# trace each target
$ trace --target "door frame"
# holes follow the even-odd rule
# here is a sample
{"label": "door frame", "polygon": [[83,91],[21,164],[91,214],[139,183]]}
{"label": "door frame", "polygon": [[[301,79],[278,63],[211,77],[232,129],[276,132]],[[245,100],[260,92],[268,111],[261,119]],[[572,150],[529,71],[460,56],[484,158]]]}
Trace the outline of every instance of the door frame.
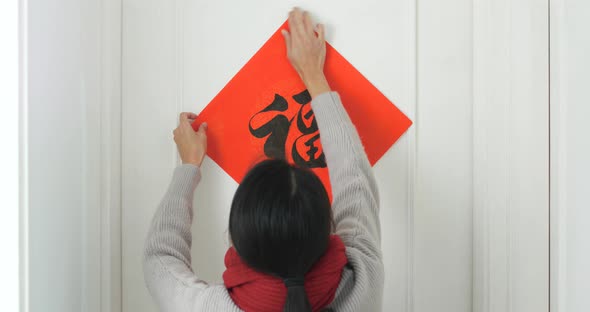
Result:
{"label": "door frame", "polygon": [[550,311],[556,312],[561,311],[566,311],[567,287],[567,246],[568,236],[567,227],[568,223],[567,216],[567,155],[568,151],[567,134],[567,113],[568,107],[567,88],[568,48],[567,44],[566,5],[565,0],[549,0],[550,10],[550,26],[549,30],[550,42],[550,152],[550,275]]}
{"label": "door frame", "polygon": [[122,180],[121,159],[122,129],[121,125],[122,107],[122,25],[122,0],[101,0],[100,17],[100,87],[100,146],[100,199],[101,205],[100,221],[101,240],[100,249],[101,253],[100,260],[101,275],[100,284],[100,312],[122,312],[122,263],[121,241],[122,237],[121,226],[121,184]]}

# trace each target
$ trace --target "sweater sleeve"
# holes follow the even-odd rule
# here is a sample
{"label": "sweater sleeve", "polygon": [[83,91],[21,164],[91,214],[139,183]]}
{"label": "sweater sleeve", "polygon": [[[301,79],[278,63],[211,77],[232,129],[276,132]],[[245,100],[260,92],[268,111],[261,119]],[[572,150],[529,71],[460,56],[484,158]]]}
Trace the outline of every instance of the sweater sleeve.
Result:
{"label": "sweater sleeve", "polygon": [[175,169],[171,183],[153,218],[145,243],[143,263],[144,278],[148,289],[161,311],[192,311],[192,306],[204,289],[208,287],[207,283],[197,277],[191,269],[191,245],[192,241],[191,228],[193,213],[192,206],[194,191],[201,177],[199,168],[193,165],[181,165]]}
{"label": "sweater sleeve", "polygon": [[377,187],[372,168],[369,162],[358,134],[341,102],[339,95],[335,92],[328,92],[315,97],[312,102],[312,107],[319,127],[323,149],[327,161],[333,197],[332,205],[335,224],[335,233],[340,236],[347,247],[356,249],[377,262],[381,262],[379,207],[379,197]]}

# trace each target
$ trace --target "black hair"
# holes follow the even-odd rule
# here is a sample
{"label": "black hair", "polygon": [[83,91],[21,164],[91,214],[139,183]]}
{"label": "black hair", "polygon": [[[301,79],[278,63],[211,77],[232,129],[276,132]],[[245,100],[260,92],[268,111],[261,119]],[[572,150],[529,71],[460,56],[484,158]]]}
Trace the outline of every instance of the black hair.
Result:
{"label": "black hair", "polygon": [[321,181],[312,171],[292,165],[283,160],[265,160],[253,167],[240,184],[233,198],[229,222],[229,231],[233,245],[241,259],[253,269],[281,278],[287,287],[287,298],[283,311],[295,312],[311,311],[311,307],[303,285],[304,275],[324,253],[327,247],[332,227],[332,215],[329,197]]}

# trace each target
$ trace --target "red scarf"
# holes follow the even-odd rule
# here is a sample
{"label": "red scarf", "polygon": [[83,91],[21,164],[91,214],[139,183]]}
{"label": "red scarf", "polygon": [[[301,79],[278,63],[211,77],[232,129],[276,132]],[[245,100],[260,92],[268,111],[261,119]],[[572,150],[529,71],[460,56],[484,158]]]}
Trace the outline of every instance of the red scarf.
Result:
{"label": "red scarf", "polygon": [[[231,246],[225,256],[225,263],[226,269],[223,275],[225,285],[231,297],[236,305],[246,312],[282,312],[286,298],[287,290],[282,280],[273,276],[255,271],[246,265],[240,258],[235,249]],[[343,269],[347,262],[344,245],[339,236],[331,235],[325,254],[319,259],[305,275],[304,287],[313,311],[319,311],[333,301],[338,286],[340,281]]]}

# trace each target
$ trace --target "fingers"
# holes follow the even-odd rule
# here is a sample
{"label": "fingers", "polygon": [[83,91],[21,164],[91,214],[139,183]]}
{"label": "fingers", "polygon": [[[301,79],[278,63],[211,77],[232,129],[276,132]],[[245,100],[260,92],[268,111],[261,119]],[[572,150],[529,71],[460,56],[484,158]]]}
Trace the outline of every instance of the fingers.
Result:
{"label": "fingers", "polygon": [[196,114],[189,112],[184,112],[180,114],[179,121],[179,127],[191,127],[191,125],[198,116]]}
{"label": "fingers", "polygon": [[197,118],[197,115],[193,113],[189,112],[184,112],[180,114],[179,121],[182,123],[184,121],[190,122],[190,120],[193,120]]}
{"label": "fingers", "polygon": [[314,28],[310,15],[306,10],[304,13],[303,11],[303,20],[305,31],[308,34],[314,35]]}
{"label": "fingers", "polygon": [[325,26],[322,24],[318,24],[316,27],[318,35],[318,37],[322,43],[323,42],[325,41]]}
{"label": "fingers", "polygon": [[[285,39],[290,38],[294,36],[304,36],[311,35],[314,37],[316,36],[315,32],[317,32],[317,38],[321,40],[322,42],[325,41],[325,28],[323,24],[317,24],[314,28],[313,22],[310,15],[308,11],[303,11],[296,7],[289,14],[289,21],[290,33],[285,30],[282,32]],[[290,49],[291,40],[290,39],[287,48]]]}
{"label": "fingers", "polygon": [[199,126],[198,133],[202,134],[206,134],[206,133],[208,126],[206,122],[204,122]]}
{"label": "fingers", "polygon": [[290,13],[289,18],[289,22],[291,34],[294,35],[300,36],[305,34],[306,32],[305,26],[304,15],[302,11],[298,8],[294,8]]}
{"label": "fingers", "polygon": [[295,9],[294,9],[289,12],[289,16],[288,20],[289,28],[292,34],[294,32],[296,28],[295,27],[296,23],[295,18]]}

